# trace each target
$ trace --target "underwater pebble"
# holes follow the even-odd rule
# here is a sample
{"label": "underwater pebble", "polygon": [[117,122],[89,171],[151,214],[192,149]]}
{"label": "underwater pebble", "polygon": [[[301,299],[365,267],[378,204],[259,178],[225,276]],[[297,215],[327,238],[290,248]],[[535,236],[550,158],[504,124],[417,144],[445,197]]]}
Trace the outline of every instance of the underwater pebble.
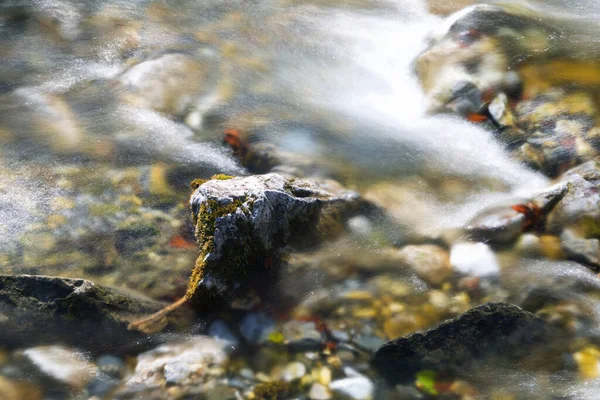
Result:
{"label": "underwater pebble", "polygon": [[275,321],[265,314],[261,312],[256,313],[251,313],[245,316],[240,323],[240,332],[247,341],[252,344],[258,344],[266,342],[269,336],[275,329]]}
{"label": "underwater pebble", "polygon": [[210,367],[224,366],[228,360],[227,351],[229,347],[228,343],[221,340],[199,335],[180,342],[165,344],[138,356],[138,362],[134,374],[128,381],[127,385],[142,384],[149,387],[157,387],[167,384],[189,385],[201,382],[204,375]]}
{"label": "underwater pebble", "polygon": [[41,371],[46,375],[77,389],[82,389],[95,377],[98,372],[98,368],[90,361],[86,355],[78,351],[62,346],[42,346],[31,348],[23,351],[23,355],[37,367]]}
{"label": "underwater pebble", "polygon": [[453,268],[462,273],[482,277],[497,275],[500,270],[498,262],[494,253],[489,246],[483,243],[460,243],[453,246],[450,253],[450,261]]}
{"label": "underwater pebble", "polygon": [[237,346],[239,344],[239,340],[231,331],[228,326],[224,321],[220,320],[216,320],[209,326],[208,331],[208,335],[215,338],[220,339],[229,343],[233,346]]}
{"label": "underwater pebble", "polygon": [[281,377],[284,381],[289,382],[302,378],[306,373],[306,367],[303,363],[299,362],[292,362],[285,366],[282,372]]}
{"label": "underwater pebble", "polygon": [[328,389],[327,387],[318,383],[314,383],[311,387],[308,396],[311,400],[327,400],[332,398],[331,393]]}
{"label": "underwater pebble", "polygon": [[372,381],[366,377],[360,374],[351,368],[347,367],[343,370],[348,377],[334,381],[330,385],[330,389],[335,393],[346,396],[352,399],[359,400],[366,400],[372,398],[374,391],[374,385]]}
{"label": "underwater pebble", "polygon": [[302,351],[317,350],[321,348],[325,342],[325,338],[323,334],[317,330],[315,322],[306,322],[293,320],[286,323],[282,326],[281,331],[285,339],[285,343],[289,345],[294,351]]}

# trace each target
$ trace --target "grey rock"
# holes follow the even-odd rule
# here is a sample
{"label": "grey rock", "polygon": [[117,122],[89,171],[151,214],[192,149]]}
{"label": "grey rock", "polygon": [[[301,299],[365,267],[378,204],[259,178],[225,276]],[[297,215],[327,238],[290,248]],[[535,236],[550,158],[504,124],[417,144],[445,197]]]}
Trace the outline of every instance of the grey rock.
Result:
{"label": "grey rock", "polygon": [[285,323],[281,328],[282,333],[286,344],[294,351],[308,351],[321,349],[325,343],[325,335],[317,330],[315,322],[306,321],[306,322],[301,321],[293,320]]}
{"label": "grey rock", "polygon": [[560,237],[562,247],[566,254],[570,259],[584,263],[597,269],[600,268],[600,240],[595,238],[589,239],[581,237],[573,230],[569,229],[565,229]]}
{"label": "grey rock", "polygon": [[370,206],[354,192],[346,190],[334,181],[308,181],[288,179],[276,174],[263,175],[220,180],[211,180],[199,186],[192,195],[190,200],[197,237],[202,251],[189,285],[188,297],[202,302],[202,298],[208,294],[223,297],[229,296],[240,287],[252,280],[263,283],[276,276],[282,249],[286,244],[300,248],[313,245],[342,233],[346,219]]}
{"label": "grey rock", "polygon": [[127,329],[129,323],[141,317],[162,309],[165,304],[139,296],[100,286],[88,280],[26,275],[10,276],[0,276],[0,329],[3,333],[0,343],[3,347],[18,347],[60,342],[95,351],[104,351],[129,346],[133,343],[141,344],[144,338],[141,334]]}
{"label": "grey rock", "polygon": [[374,352],[386,342],[379,337],[372,335],[356,335],[352,341],[357,347],[363,350],[370,352]]}
{"label": "grey rock", "polygon": [[565,228],[571,226],[576,226],[586,238],[588,234],[594,233],[595,227],[600,221],[600,193],[597,187],[592,183],[579,176],[575,175],[567,183],[568,187],[565,194],[548,215],[547,222],[547,228],[550,232],[559,233]]}
{"label": "grey rock", "polygon": [[[513,363],[526,357],[530,360],[536,359],[537,352],[544,353],[556,350],[550,343],[556,332],[540,318],[514,305],[506,303],[488,303],[470,310],[456,318],[449,320],[434,328],[423,333],[415,333],[389,341],[376,352],[372,361],[374,366],[388,382],[395,385],[410,383],[414,378],[414,374],[420,370],[430,369],[456,376],[466,375],[481,363],[489,362],[493,356],[495,362],[505,361]],[[540,357],[544,359],[546,363],[549,358]]]}
{"label": "grey rock", "polygon": [[133,376],[128,380],[126,385],[130,388],[140,387],[149,388],[156,388],[163,387],[167,384],[172,385],[190,386],[206,382],[206,371],[212,367],[224,367],[229,359],[228,352],[230,348],[227,342],[203,336],[193,336],[186,340],[162,345],[153,350],[140,354]]}
{"label": "grey rock", "polygon": [[527,222],[525,216],[509,206],[500,206],[485,210],[470,221],[464,229],[473,239],[480,240],[495,244],[506,244],[515,241],[520,235],[525,227]]}
{"label": "grey rock", "polygon": [[260,312],[256,313],[250,313],[245,316],[240,323],[240,332],[247,341],[252,344],[258,344],[263,343],[267,340],[269,335],[275,330],[275,321],[263,313]]}
{"label": "grey rock", "polygon": [[239,344],[239,340],[231,331],[225,322],[221,320],[216,320],[209,326],[208,333],[211,337],[223,340],[229,343],[233,346],[237,346]]}
{"label": "grey rock", "polygon": [[558,180],[562,182],[567,182],[573,178],[578,177],[582,178],[591,183],[595,184],[600,183],[600,168],[596,162],[592,160],[584,163],[568,170]]}

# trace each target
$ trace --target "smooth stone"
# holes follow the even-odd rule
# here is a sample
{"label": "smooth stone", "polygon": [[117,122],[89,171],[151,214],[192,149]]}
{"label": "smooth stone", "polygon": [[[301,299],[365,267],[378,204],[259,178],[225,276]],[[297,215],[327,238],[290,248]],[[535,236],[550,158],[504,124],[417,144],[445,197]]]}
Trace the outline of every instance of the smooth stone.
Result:
{"label": "smooth stone", "polygon": [[323,385],[318,383],[314,383],[311,387],[311,388],[308,394],[309,399],[314,400],[328,400],[332,398],[331,392],[330,391],[327,387]]}
{"label": "smooth stone", "polygon": [[459,243],[452,246],[450,253],[450,262],[453,268],[461,273],[480,277],[484,277],[497,275],[500,271],[500,266],[494,253],[490,247],[483,243]]}
{"label": "smooth stone", "polygon": [[239,344],[239,340],[231,331],[225,321],[221,320],[215,320],[209,327],[208,331],[208,335],[215,338],[220,339],[229,343],[233,346],[237,346]]}
{"label": "smooth stone", "polygon": [[401,261],[412,269],[420,278],[429,283],[434,285],[438,285],[445,281],[452,273],[452,269],[447,251],[440,247],[435,245],[408,245],[399,250],[398,255]]}
{"label": "smooth stone", "polygon": [[294,351],[301,351],[318,350],[323,347],[326,338],[323,333],[318,331],[314,322],[306,321],[290,320],[292,321],[287,322],[281,327],[281,331],[284,337],[285,343]]}
{"label": "smooth stone", "polygon": [[331,382],[330,389],[335,393],[349,398],[355,400],[368,400],[372,399],[374,393],[375,387],[372,381],[365,376],[360,374],[351,368],[347,367],[344,370],[348,377]]}
{"label": "smooth stone", "polygon": [[306,366],[302,363],[298,361],[287,364],[282,371],[281,377],[284,381],[289,382],[300,379],[306,375]]}
{"label": "smooth stone", "polygon": [[30,348],[23,351],[23,355],[43,373],[55,380],[66,384],[75,389],[83,389],[98,373],[98,368],[86,355],[73,349],[61,346],[54,345]]}
{"label": "smooth stone", "polygon": [[275,321],[265,314],[261,312],[247,314],[240,323],[240,332],[246,341],[252,344],[260,344],[266,342],[269,336],[275,329]]}

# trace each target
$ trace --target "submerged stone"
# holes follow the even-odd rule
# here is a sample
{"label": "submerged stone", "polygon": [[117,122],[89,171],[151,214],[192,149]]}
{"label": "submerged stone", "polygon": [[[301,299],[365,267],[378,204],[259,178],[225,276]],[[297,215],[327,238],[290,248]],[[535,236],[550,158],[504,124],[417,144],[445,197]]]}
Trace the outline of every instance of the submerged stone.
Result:
{"label": "submerged stone", "polygon": [[493,357],[497,357],[494,362],[499,362],[503,359],[509,362],[516,362],[525,358],[534,358],[537,351],[551,351],[552,347],[549,342],[554,332],[541,318],[514,305],[506,303],[489,303],[470,310],[456,318],[449,320],[434,328],[423,333],[415,333],[389,341],[376,352],[372,361],[375,368],[392,384],[412,382],[416,373],[422,370],[432,370],[458,376],[467,374],[479,365],[483,365]]}
{"label": "submerged stone", "polygon": [[17,347],[41,344],[63,343],[82,347],[91,350],[106,350],[139,343],[143,337],[139,333],[127,330],[127,325],[135,319],[145,314],[154,312],[164,307],[163,303],[100,286],[86,280],[55,277],[26,275],[12,276],[0,276],[0,329],[3,333],[0,343],[3,347]]}

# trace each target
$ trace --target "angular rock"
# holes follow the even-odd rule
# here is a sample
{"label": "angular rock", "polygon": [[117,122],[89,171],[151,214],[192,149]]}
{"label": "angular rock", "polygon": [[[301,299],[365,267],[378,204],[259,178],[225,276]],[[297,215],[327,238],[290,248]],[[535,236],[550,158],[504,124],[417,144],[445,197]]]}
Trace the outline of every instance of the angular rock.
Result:
{"label": "angular rock", "polygon": [[29,275],[9,276],[0,276],[0,331],[3,332],[0,342],[1,347],[21,347],[41,344],[62,343],[76,346],[95,351],[115,350],[121,346],[129,346],[133,343],[139,343],[143,337],[140,333],[127,330],[128,323],[141,316],[161,309],[165,304],[99,286],[88,280]]}
{"label": "angular rock", "polygon": [[485,210],[470,221],[465,228],[465,231],[476,240],[481,240],[495,244],[505,244],[510,243],[517,239],[524,229],[527,223],[525,215],[508,206],[504,207],[497,207]]}
{"label": "angular rock", "polygon": [[133,375],[128,381],[126,386],[133,387],[140,385],[147,388],[155,388],[173,385],[192,386],[204,382],[205,374],[208,368],[225,366],[228,360],[228,353],[231,347],[228,343],[219,339],[215,339],[204,336],[193,336],[186,340],[179,342],[164,344],[155,349],[139,355],[137,364]]}
{"label": "angular rock", "polygon": [[372,362],[376,369],[392,384],[413,382],[415,373],[428,369],[459,376],[467,374],[481,363],[489,362],[491,357],[497,357],[496,361],[505,360],[512,362],[525,358],[533,358],[536,351],[551,351],[550,340],[556,332],[539,317],[511,304],[505,303],[488,303],[470,310],[456,318],[449,320],[434,328],[423,333],[415,333],[389,341],[376,352]]}
{"label": "angular rock", "polygon": [[301,248],[317,244],[323,240],[335,237],[344,230],[347,218],[368,210],[370,206],[354,192],[346,190],[333,181],[308,181],[288,179],[276,174],[268,174],[241,178],[221,177],[201,184],[192,195],[190,200],[195,228],[195,234],[201,251],[189,283],[187,298],[201,305],[209,295],[226,298],[239,288],[252,281],[264,285],[276,275],[283,247],[289,245]]}
{"label": "angular rock", "polygon": [[548,215],[547,220],[547,230],[553,233],[559,233],[564,229],[571,226],[577,229],[584,237],[588,237],[600,234],[600,192],[597,186],[581,177],[576,175],[571,178],[567,184],[567,190],[565,194]]}

